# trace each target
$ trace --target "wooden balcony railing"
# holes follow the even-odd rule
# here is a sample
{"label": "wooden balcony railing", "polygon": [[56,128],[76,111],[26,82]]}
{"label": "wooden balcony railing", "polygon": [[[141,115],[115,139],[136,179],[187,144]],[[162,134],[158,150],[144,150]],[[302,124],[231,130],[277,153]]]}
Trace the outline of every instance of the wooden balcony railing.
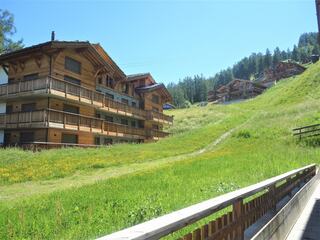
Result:
{"label": "wooden balcony railing", "polygon": [[296,193],[297,189],[300,189],[308,183],[317,173],[317,166],[313,164],[302,168],[297,169],[261,182],[235,191],[191,206],[171,213],[123,230],[100,238],[97,240],[125,240],[158,239],[166,236],[207,217],[219,211],[228,207],[232,207],[232,211],[227,213],[183,236],[179,239],[186,240],[230,239],[228,240],[244,239],[245,230],[259,221],[267,213],[272,212],[271,217],[280,209],[282,205]]}
{"label": "wooden balcony railing", "polygon": [[153,111],[148,111],[147,116],[147,120],[151,120],[156,121],[160,123],[172,124],[173,122],[173,116],[169,116],[159,112]]}
{"label": "wooden balcony railing", "polygon": [[147,136],[150,138],[157,139],[164,138],[170,135],[169,133],[157,130],[153,130],[154,129],[150,130],[147,130]]}
{"label": "wooden balcony railing", "polygon": [[11,128],[30,127],[28,128],[37,127],[45,127],[58,128],[81,131],[91,132],[110,136],[139,138],[142,139],[146,137],[145,129],[139,128],[135,128],[124,125],[111,122],[104,121],[103,119],[93,118],[81,115],[59,111],[51,109],[47,109],[45,110],[41,110],[29,112],[22,112],[6,114],[0,114],[0,128],[5,129]]}
{"label": "wooden balcony railing", "polygon": [[50,94],[58,96],[93,105],[97,108],[117,114],[123,115],[140,119],[145,120],[145,119],[161,121],[164,123],[172,123],[173,120],[172,117],[164,115],[165,114],[150,111],[130,106],[126,104],[119,102],[113,100],[105,96],[103,93],[96,91],[71,83],[65,81],[54,77],[48,77],[27,81],[22,81],[14,83],[0,85],[0,98],[20,96],[24,94],[28,94],[32,92],[37,92],[45,94]]}

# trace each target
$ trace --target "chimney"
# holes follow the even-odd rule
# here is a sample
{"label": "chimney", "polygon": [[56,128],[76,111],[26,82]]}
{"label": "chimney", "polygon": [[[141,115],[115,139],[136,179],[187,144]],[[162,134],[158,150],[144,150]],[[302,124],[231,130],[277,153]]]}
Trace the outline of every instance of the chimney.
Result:
{"label": "chimney", "polygon": [[51,34],[51,41],[54,41],[55,39],[55,31],[52,31]]}

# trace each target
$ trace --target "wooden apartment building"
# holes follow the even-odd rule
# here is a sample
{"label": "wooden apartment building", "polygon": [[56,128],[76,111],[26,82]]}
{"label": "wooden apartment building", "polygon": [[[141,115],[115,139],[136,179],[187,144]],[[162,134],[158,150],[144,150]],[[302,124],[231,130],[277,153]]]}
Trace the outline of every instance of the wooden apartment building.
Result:
{"label": "wooden apartment building", "polygon": [[163,124],[172,124],[173,118],[164,114],[162,107],[164,103],[171,102],[172,98],[163,84],[158,84],[149,73],[132,75],[127,76],[109,56],[99,44],[77,41],[59,41],[54,40],[5,54],[0,55],[0,144],[7,145],[42,144],[51,146],[68,145],[81,145],[85,146],[110,144],[120,142],[145,142],[157,140],[168,135],[163,130]]}

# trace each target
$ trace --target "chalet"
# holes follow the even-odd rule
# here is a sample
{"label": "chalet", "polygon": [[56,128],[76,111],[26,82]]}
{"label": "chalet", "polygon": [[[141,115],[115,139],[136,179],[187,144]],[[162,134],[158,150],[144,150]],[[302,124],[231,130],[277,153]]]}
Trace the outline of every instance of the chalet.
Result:
{"label": "chalet", "polygon": [[7,145],[23,145],[27,144],[53,146],[69,145],[86,146],[104,145],[121,142],[147,142],[157,140],[168,135],[163,129],[163,124],[172,124],[174,118],[163,114],[163,104],[172,101],[172,97],[163,84],[156,83],[150,73],[126,75],[99,44],[79,41],[58,41],[54,40],[12,52],[0,55],[0,143]]}
{"label": "chalet", "polygon": [[234,79],[234,80],[225,85],[222,86],[215,90],[209,91],[208,94],[208,102],[224,102],[228,101],[245,99],[254,97],[262,93],[266,88],[260,84],[248,80],[238,79]]}
{"label": "chalet", "polygon": [[274,67],[272,67],[264,71],[263,77],[258,81],[263,85],[267,87],[271,87],[272,86],[278,81],[282,79],[286,78],[303,73],[306,69],[305,67],[297,63],[288,61],[282,61],[284,62],[280,62]]}

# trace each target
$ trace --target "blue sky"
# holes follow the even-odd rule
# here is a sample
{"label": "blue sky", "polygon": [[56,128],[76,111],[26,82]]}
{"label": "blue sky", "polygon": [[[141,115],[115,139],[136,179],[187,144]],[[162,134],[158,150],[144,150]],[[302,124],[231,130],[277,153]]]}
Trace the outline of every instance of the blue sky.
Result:
{"label": "blue sky", "polygon": [[87,40],[94,43],[99,42],[123,70],[127,74],[142,72],[150,72],[158,82],[177,82],[184,77],[202,73],[206,76],[212,76],[220,70],[232,65],[237,61],[253,52],[264,51],[267,47],[273,50],[277,45],[282,49],[291,48],[298,40],[300,33],[317,31],[314,0],[256,0],[238,1],[234,0],[214,1],[99,1],[91,0],[83,1],[62,1],[0,0],[0,8],[10,10],[15,16],[15,24],[17,28],[16,39],[23,38],[26,46],[50,40],[50,31],[55,30],[57,40]]}

